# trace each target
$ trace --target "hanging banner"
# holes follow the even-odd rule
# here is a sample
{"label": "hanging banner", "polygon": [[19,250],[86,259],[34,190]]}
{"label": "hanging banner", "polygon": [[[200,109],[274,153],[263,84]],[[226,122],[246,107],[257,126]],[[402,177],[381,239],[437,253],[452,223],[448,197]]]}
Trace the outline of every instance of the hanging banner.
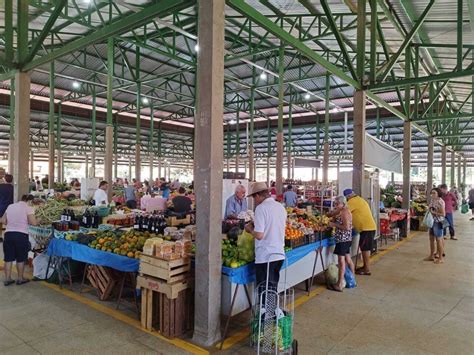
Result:
{"label": "hanging banner", "polygon": [[388,144],[366,133],[365,148],[366,160],[366,164],[377,168],[391,172],[402,174],[403,173],[402,166],[402,152],[394,148]]}
{"label": "hanging banner", "polygon": [[295,168],[318,168],[322,165],[321,164],[319,160],[312,159],[298,158],[294,158],[294,164]]}

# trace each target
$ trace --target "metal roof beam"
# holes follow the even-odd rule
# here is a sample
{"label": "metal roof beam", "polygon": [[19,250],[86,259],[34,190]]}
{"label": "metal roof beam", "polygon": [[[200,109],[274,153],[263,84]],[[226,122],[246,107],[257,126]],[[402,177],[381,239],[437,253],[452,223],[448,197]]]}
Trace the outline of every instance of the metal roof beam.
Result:
{"label": "metal roof beam", "polygon": [[149,6],[145,7],[142,11],[128,15],[101,28],[87,34],[66,44],[61,48],[53,51],[24,65],[20,68],[24,71],[32,70],[37,67],[59,58],[65,55],[83,48],[94,43],[103,41],[110,37],[116,36],[129,31],[143,24],[151,21],[158,16],[166,16],[174,11],[178,11],[194,4],[192,0],[164,0]]}

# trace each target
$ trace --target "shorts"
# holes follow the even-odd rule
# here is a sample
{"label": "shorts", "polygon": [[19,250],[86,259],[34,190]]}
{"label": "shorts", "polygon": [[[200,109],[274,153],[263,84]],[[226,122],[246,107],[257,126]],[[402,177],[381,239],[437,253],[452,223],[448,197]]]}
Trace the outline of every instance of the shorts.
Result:
{"label": "shorts", "polygon": [[442,238],[444,235],[443,223],[441,222],[434,222],[433,227],[431,227],[429,232],[430,236],[433,236],[437,238]]}
{"label": "shorts", "polygon": [[343,242],[337,242],[334,250],[334,254],[340,256],[344,256],[348,254],[350,254],[350,250],[352,245],[352,241],[347,241]]}
{"label": "shorts", "polygon": [[360,232],[359,244],[359,248],[363,251],[372,251],[374,246],[375,231],[374,230],[372,231],[364,231]]}
{"label": "shorts", "polygon": [[31,249],[31,245],[29,241],[28,235],[20,232],[6,232],[4,238],[3,246],[4,258],[4,262],[11,262],[16,261],[17,263],[22,262],[26,262],[28,258],[28,253]]}

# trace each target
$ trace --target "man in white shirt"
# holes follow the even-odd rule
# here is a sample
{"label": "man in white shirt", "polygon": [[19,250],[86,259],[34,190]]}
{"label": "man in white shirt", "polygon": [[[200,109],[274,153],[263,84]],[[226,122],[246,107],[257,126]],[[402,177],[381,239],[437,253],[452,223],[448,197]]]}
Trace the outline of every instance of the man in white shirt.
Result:
{"label": "man in white shirt", "polygon": [[269,285],[276,289],[279,281],[279,273],[285,257],[284,244],[285,228],[287,216],[285,208],[278,202],[271,198],[267,185],[263,182],[256,182],[251,187],[249,196],[254,198],[256,206],[254,224],[250,223],[246,225],[246,231],[252,234],[255,239],[255,252],[256,258],[255,262],[256,270],[256,286],[266,281],[267,269],[267,264],[270,260],[269,267]]}
{"label": "man in white shirt", "polygon": [[101,181],[99,185],[99,188],[95,191],[94,196],[95,206],[108,205],[108,194],[107,196],[108,182],[106,181]]}

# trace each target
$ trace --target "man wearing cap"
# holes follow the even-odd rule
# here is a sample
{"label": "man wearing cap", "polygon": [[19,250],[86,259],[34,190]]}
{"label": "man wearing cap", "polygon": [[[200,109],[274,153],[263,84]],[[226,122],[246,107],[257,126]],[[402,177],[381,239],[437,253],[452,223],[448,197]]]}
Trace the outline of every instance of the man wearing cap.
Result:
{"label": "man wearing cap", "polygon": [[356,273],[360,275],[371,275],[370,266],[370,255],[373,248],[376,229],[376,224],[369,205],[366,200],[354,193],[352,189],[347,189],[343,191],[343,195],[348,199],[348,207],[352,215],[354,229],[360,234],[359,243],[359,247],[362,254],[363,266],[356,269]]}
{"label": "man wearing cap", "polygon": [[256,205],[254,223],[247,224],[245,228],[247,232],[252,234],[255,239],[255,254],[256,258],[255,262],[256,270],[256,286],[266,281],[267,269],[267,262],[270,261],[269,266],[269,285],[276,289],[279,281],[279,273],[285,257],[284,248],[284,243],[285,229],[287,214],[284,206],[270,197],[269,189],[265,182],[256,182],[251,186],[249,196],[253,197]]}

